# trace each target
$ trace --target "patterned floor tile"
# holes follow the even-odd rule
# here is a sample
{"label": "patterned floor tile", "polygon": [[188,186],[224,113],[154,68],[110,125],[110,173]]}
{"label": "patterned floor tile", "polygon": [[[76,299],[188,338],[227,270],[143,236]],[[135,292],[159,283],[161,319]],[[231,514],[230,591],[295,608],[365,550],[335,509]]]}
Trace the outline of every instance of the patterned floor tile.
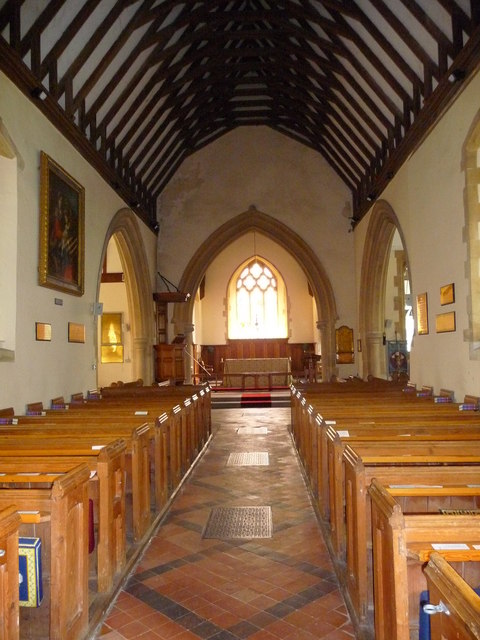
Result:
{"label": "patterned floor tile", "polygon": [[[330,558],[307,493],[288,431],[290,409],[241,409],[215,410],[212,417],[214,437],[209,448],[177,495],[168,514],[155,534],[134,572],[109,612],[97,636],[98,640],[196,640],[314,640],[352,640],[354,633],[335,576]],[[254,539],[214,539],[201,536],[213,511],[240,507],[270,507],[274,527],[270,537]],[[227,464],[231,451],[262,452],[268,453],[269,465]]]}

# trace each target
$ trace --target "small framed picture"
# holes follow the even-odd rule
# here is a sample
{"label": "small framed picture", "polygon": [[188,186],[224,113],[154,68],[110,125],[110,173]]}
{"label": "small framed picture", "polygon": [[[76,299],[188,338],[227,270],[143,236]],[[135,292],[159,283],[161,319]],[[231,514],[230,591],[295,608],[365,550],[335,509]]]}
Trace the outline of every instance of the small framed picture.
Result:
{"label": "small framed picture", "polygon": [[436,315],[436,333],[453,332],[456,330],[456,324],[455,311],[445,313]]}
{"label": "small framed picture", "polygon": [[416,302],[417,320],[417,329],[418,335],[425,335],[429,333],[428,320],[428,302],[427,293],[417,294]]}
{"label": "small framed picture", "polygon": [[453,282],[449,284],[445,285],[440,288],[440,302],[442,306],[445,305],[451,304],[455,302],[455,286]]}
{"label": "small framed picture", "polygon": [[71,322],[68,322],[68,341],[74,343],[85,343],[85,325]]}
{"label": "small framed picture", "polygon": [[35,324],[35,339],[38,341],[51,341],[51,324],[47,323],[37,322]]}

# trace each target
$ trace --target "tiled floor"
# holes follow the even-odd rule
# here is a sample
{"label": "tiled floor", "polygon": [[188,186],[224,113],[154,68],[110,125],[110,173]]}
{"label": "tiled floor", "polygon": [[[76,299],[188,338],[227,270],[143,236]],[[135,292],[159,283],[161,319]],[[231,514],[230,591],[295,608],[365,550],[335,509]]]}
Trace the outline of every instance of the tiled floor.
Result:
{"label": "tiled floor", "polygon": [[[332,565],[307,493],[287,429],[290,418],[290,409],[274,409],[221,409],[212,411],[214,437],[208,450],[175,500],[167,517],[157,532],[132,576],[109,613],[98,636],[102,640],[138,639],[147,640],[161,639],[270,640],[286,639],[291,640],[346,640],[355,637],[338,587]],[[212,509],[220,506],[271,506],[274,534],[269,538],[237,540],[206,539],[202,535]],[[226,465],[231,452],[269,452],[269,465],[255,466]],[[268,435],[239,435],[236,429],[247,426],[268,428]]]}

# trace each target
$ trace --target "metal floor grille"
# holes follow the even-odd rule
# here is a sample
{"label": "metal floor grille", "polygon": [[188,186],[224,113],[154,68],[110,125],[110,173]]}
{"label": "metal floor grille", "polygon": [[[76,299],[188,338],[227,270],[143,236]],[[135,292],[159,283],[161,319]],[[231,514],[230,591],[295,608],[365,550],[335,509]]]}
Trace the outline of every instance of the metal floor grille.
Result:
{"label": "metal floor grille", "polygon": [[269,456],[268,452],[238,452],[236,453],[230,453],[227,462],[227,466],[269,466]]}
{"label": "metal floor grille", "polygon": [[272,522],[271,507],[267,506],[261,506],[257,507],[220,507],[212,509],[202,538],[229,539],[237,539],[272,538]]}
{"label": "metal floor grille", "polygon": [[240,435],[264,435],[268,434],[268,428],[266,427],[241,427],[237,429],[237,433]]}

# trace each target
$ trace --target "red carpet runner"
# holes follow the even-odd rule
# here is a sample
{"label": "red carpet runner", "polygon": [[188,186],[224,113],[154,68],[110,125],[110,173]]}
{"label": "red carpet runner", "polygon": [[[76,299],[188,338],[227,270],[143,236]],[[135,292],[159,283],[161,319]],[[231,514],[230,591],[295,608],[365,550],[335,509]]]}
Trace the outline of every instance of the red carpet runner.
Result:
{"label": "red carpet runner", "polygon": [[241,408],[271,408],[271,393],[242,393],[241,398]]}

